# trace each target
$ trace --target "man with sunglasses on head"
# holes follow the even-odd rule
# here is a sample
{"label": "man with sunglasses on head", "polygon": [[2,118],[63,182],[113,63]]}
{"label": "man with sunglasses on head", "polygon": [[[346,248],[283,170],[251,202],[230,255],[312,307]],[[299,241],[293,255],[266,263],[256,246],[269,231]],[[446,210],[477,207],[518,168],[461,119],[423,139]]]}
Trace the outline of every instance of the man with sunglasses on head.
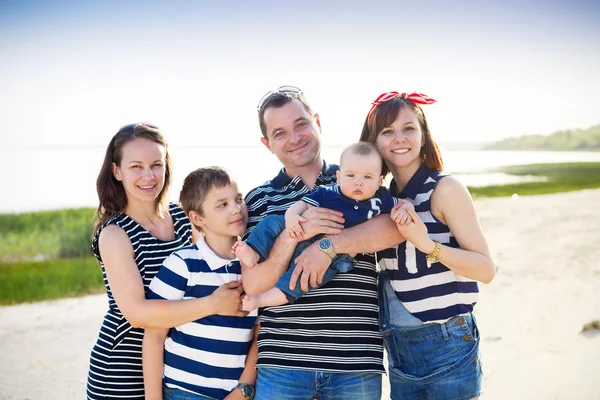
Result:
{"label": "man with sunglasses on head", "polygon": [[[259,342],[258,373],[256,399],[339,400],[375,400],[381,398],[381,374],[385,372],[383,366],[383,343],[379,332],[378,315],[377,274],[373,252],[397,245],[403,239],[388,215],[379,216],[355,227],[343,230],[343,215],[335,211],[314,206],[303,215],[308,219],[303,225],[305,239],[318,234],[326,235],[309,247],[296,259],[297,265],[290,287],[294,286],[299,277],[305,295],[292,304],[264,308],[261,312]],[[265,94],[258,105],[259,124],[263,135],[261,142],[281,161],[283,167],[274,178],[250,191],[246,197],[249,215],[247,235],[264,216],[272,214],[284,214],[288,207],[319,186],[335,182],[337,165],[325,162],[321,156],[321,128],[319,116],[313,110],[301,90],[290,85]],[[258,294],[273,287],[288,266],[297,242],[284,233],[278,238],[265,261],[252,268],[243,268],[242,276],[246,294]],[[336,253],[356,254],[357,266],[350,272],[338,275],[330,282],[319,288],[308,290],[318,284]]]}

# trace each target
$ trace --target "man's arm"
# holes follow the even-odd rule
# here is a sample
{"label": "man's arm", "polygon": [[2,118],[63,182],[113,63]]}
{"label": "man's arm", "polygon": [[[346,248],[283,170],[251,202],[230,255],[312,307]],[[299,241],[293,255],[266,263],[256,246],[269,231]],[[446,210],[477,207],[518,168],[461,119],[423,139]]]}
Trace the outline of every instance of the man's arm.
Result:
{"label": "man's arm", "polygon": [[[245,293],[252,295],[259,294],[273,287],[277,281],[289,267],[298,240],[289,237],[285,231],[279,235],[271,249],[267,258],[264,262],[256,264],[253,268],[249,268],[242,266],[242,280]],[[309,238],[319,234],[336,235],[343,231],[343,224],[344,220],[341,212],[319,207],[310,207],[302,216],[308,219],[302,226],[304,233],[304,238]],[[393,223],[392,224],[395,234],[399,235],[398,231]]]}
{"label": "man's arm", "polygon": [[[395,246],[405,240],[388,214],[382,214],[368,221],[344,230],[338,235],[326,235],[332,242],[334,251],[338,254],[371,253]],[[321,283],[324,274],[331,262],[329,256],[319,249],[316,242],[307,248],[294,260],[297,264],[292,275],[290,286],[295,285],[300,276],[301,289],[306,292],[309,288],[308,283],[314,288]]]}

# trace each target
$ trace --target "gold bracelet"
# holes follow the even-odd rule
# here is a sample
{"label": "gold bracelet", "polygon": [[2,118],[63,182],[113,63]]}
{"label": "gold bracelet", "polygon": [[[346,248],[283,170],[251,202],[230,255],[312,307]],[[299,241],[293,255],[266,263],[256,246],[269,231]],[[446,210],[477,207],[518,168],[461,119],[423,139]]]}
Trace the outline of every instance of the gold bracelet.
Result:
{"label": "gold bracelet", "polygon": [[432,264],[438,262],[439,258],[440,248],[441,250],[441,245],[439,241],[434,240],[435,246],[432,252],[431,253],[426,255],[426,260],[430,263]]}

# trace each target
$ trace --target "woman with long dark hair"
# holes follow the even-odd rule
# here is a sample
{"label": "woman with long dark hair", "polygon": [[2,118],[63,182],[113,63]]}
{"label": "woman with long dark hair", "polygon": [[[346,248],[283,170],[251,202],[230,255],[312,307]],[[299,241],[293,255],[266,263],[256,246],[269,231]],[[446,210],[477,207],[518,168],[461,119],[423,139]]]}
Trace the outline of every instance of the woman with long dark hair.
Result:
{"label": "woman with long dark hair", "polygon": [[160,268],[164,259],[174,251],[192,243],[192,227],[180,205],[166,202],[172,178],[172,166],[167,144],[160,130],[155,126],[148,124],[131,124],[121,128],[110,141],[97,182],[99,203],[92,243],[93,252],[100,264],[108,298],[108,309],[91,355],[87,389],[88,399],[145,399],[142,368],[142,341],[145,327],[169,328],[213,314],[232,315],[246,315],[241,310],[241,282],[232,282],[222,286],[211,295],[200,299],[175,301],[157,300],[146,300],[145,295],[150,282]]}

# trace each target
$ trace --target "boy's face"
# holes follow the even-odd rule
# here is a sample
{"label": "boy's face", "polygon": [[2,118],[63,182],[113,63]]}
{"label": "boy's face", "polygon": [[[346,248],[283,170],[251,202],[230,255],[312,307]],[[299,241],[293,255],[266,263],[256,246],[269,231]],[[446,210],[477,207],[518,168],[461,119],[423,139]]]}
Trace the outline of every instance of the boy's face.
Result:
{"label": "boy's face", "polygon": [[246,229],[248,215],[247,208],[242,195],[238,189],[237,184],[233,184],[218,188],[214,186],[206,196],[202,206],[202,217],[198,213],[193,220],[202,230],[206,236],[229,238],[243,235]]}
{"label": "boy's face", "polygon": [[360,201],[368,199],[374,196],[377,190],[381,186],[383,179],[381,172],[382,162],[380,156],[374,153],[366,155],[359,155],[350,152],[345,154],[340,161],[340,168],[337,172],[337,182],[343,194],[347,197],[354,200]]}

